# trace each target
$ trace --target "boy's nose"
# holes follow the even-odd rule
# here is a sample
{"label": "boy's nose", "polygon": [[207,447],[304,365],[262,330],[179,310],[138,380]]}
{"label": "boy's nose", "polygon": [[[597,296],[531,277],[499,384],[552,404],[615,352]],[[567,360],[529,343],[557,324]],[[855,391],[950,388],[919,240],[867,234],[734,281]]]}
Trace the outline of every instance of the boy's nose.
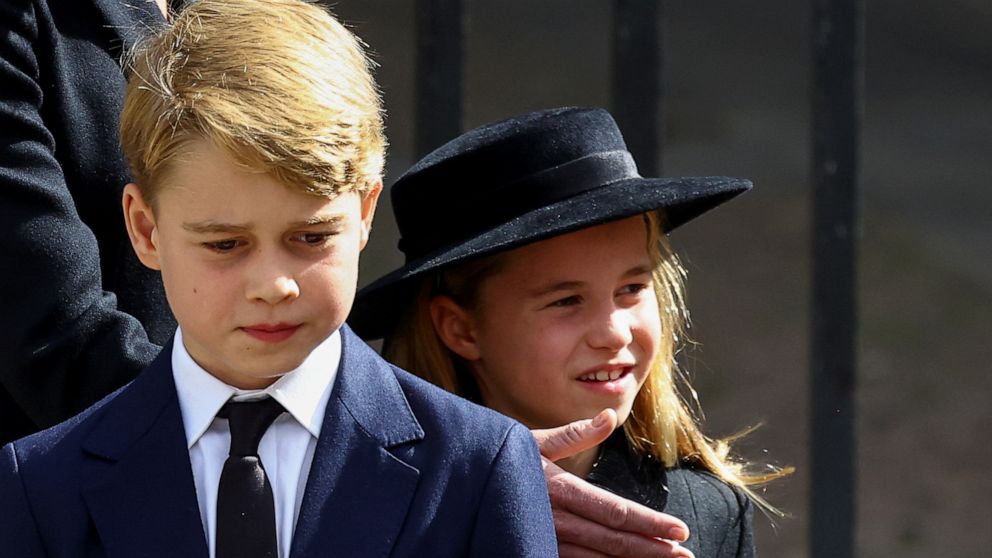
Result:
{"label": "boy's nose", "polygon": [[259,280],[249,287],[247,295],[250,300],[259,300],[273,305],[285,301],[293,300],[299,297],[300,293],[300,286],[294,278],[286,276],[278,276],[263,280]]}
{"label": "boy's nose", "polygon": [[614,309],[591,326],[587,336],[587,342],[593,348],[601,348],[613,350],[619,350],[629,345],[633,339],[631,329],[626,312]]}

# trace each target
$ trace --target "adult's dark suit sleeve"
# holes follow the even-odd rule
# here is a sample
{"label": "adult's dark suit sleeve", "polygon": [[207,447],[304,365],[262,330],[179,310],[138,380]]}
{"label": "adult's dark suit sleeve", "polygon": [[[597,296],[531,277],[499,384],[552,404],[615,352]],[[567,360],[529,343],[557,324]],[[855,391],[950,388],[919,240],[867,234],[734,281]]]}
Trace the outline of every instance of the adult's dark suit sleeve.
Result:
{"label": "adult's dark suit sleeve", "polygon": [[[40,67],[38,54],[51,45],[39,44],[39,27],[54,28],[52,21],[42,21],[48,5],[27,0],[4,0],[0,5],[0,233],[0,290],[4,300],[0,314],[0,438],[18,435],[54,424],[76,413],[134,377],[157,353],[138,320],[118,310],[115,295],[102,290],[100,256],[95,235],[80,218],[55,153],[59,147],[42,119],[45,79],[53,79],[47,68]],[[82,76],[78,79],[101,80],[101,75]]]}

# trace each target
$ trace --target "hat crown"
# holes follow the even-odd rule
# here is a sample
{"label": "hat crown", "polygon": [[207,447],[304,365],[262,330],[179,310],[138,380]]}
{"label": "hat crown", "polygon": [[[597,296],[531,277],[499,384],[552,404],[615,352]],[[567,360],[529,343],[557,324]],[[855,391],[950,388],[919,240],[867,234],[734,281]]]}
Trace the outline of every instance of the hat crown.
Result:
{"label": "hat crown", "polygon": [[637,176],[636,168],[614,119],[606,110],[591,108],[566,108],[542,111],[493,123],[470,131],[442,146],[426,156],[398,179],[391,189],[392,202],[401,238],[400,247],[408,262],[557,201],[615,181]]}

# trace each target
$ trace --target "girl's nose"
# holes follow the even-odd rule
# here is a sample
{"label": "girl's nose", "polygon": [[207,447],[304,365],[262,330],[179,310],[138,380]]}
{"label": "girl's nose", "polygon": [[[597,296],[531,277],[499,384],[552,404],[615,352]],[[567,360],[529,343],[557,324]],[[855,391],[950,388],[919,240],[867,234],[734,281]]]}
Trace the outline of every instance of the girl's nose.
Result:
{"label": "girl's nose", "polygon": [[629,345],[633,338],[627,312],[614,308],[610,313],[599,320],[590,329],[587,335],[587,342],[592,348],[601,349],[619,350]]}

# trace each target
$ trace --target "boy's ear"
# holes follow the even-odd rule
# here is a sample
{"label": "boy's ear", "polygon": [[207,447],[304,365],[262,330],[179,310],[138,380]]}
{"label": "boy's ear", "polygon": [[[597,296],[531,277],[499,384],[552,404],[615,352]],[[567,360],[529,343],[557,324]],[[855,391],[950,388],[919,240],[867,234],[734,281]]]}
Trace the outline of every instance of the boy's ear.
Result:
{"label": "boy's ear", "polygon": [[434,328],[443,343],[452,351],[467,361],[471,362],[479,360],[481,356],[477,345],[471,314],[448,296],[440,295],[430,300],[430,314]]}
{"label": "boy's ear", "polygon": [[363,250],[368,241],[378,200],[383,188],[381,177],[375,183],[371,189],[362,195],[361,208],[361,244],[360,246]]}
{"label": "boy's ear", "polygon": [[138,186],[132,182],[124,187],[122,201],[125,223],[132,246],[138,258],[145,266],[160,271],[159,253],[157,247],[157,228],[154,214],[151,207],[144,198]]}

